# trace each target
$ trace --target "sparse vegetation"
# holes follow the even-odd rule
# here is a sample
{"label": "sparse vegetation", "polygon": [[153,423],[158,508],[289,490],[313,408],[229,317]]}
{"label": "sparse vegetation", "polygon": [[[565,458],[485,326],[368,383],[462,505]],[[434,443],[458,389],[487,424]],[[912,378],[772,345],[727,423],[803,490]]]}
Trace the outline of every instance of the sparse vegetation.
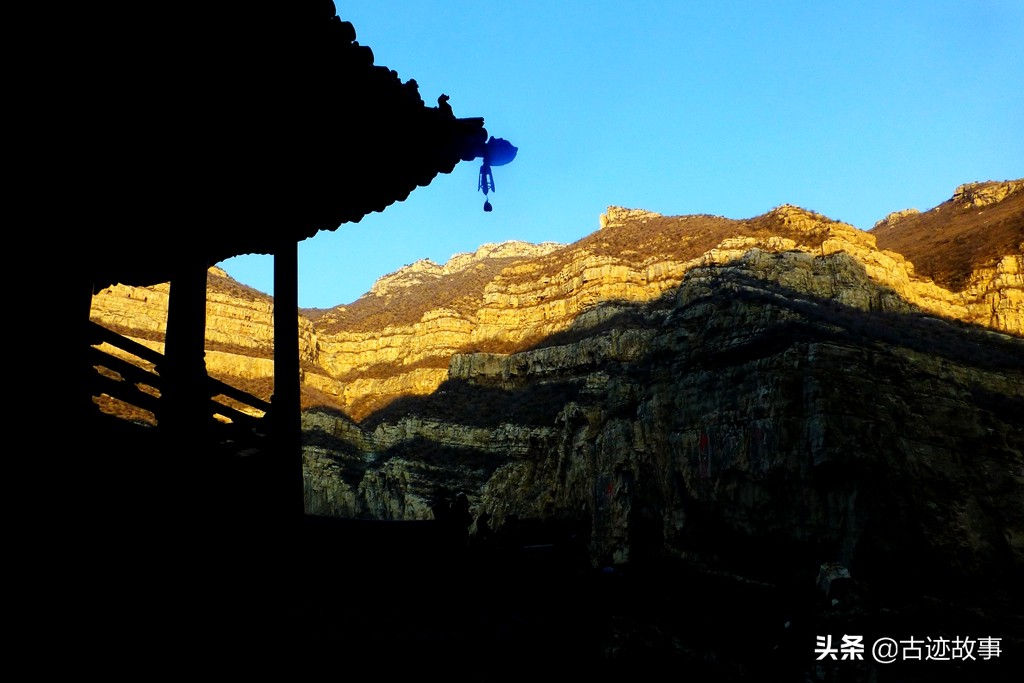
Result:
{"label": "sparse vegetation", "polygon": [[211,272],[207,277],[207,283],[208,289],[232,297],[245,300],[251,300],[269,303],[273,302],[272,296],[237,281],[230,277],[224,277]]}
{"label": "sparse vegetation", "polygon": [[[599,256],[608,256],[638,266],[655,254],[660,259],[686,260],[698,257],[727,238],[741,235],[765,238],[777,235],[792,238],[809,247],[818,247],[826,236],[827,226],[817,231],[796,230],[783,224],[776,216],[768,215],[745,221],[703,215],[679,217],[652,217],[645,222],[607,227],[549,255],[528,259],[539,266],[521,274],[501,274],[505,281],[514,285],[557,275],[581,250]],[[419,321],[428,310],[450,308],[465,315],[474,315],[483,302],[484,287],[509,266],[526,258],[507,257],[483,260],[474,267],[381,296],[367,295],[341,309],[308,311],[307,315],[327,332],[370,332],[389,326],[407,326]],[[826,225],[832,221],[821,215],[810,214]],[[524,347],[521,343],[514,348],[503,348],[502,353]]]}
{"label": "sparse vegetation", "polygon": [[[464,270],[441,277],[434,272],[416,273],[419,283],[406,287],[392,286],[384,295],[368,295],[349,306],[302,311],[322,331],[374,332],[389,326],[410,326],[430,311],[445,307],[471,320],[483,304],[485,287],[499,277],[514,288],[563,273],[568,263],[590,254],[639,269],[656,260],[694,260],[729,237],[792,238],[803,250],[818,248],[836,223],[821,215],[794,208],[784,208],[745,221],[706,215],[672,217],[652,215],[612,224],[568,246],[539,257],[487,258]],[[867,345],[898,345],[984,368],[1019,368],[1020,346],[1017,340],[955,321],[943,321],[928,313],[867,312],[753,279],[748,282],[730,282],[728,287],[690,305],[712,304],[724,315],[737,303],[785,307],[798,318],[755,331],[751,343],[697,353],[701,363],[727,365],[748,360],[801,340],[832,337]],[[962,285],[970,269],[1013,251],[1024,239],[1024,193],[1018,193],[999,203],[979,208],[962,206],[951,201],[922,214],[904,216],[892,226],[880,226],[874,233],[881,247],[901,251],[914,261],[917,272],[948,286]],[[548,418],[553,407],[578,389],[570,385],[546,385],[511,391],[448,382],[432,396],[365,396],[348,406],[352,416],[375,424],[412,410],[439,419],[458,419],[453,406],[464,400],[475,403],[474,423],[487,424],[511,416],[527,425]],[[676,304],[673,291],[650,303],[600,302],[619,311],[595,325],[575,325],[545,338],[536,336],[518,341],[473,341],[456,352],[506,354],[573,343],[616,329],[639,329],[659,324]],[[343,383],[359,379],[385,380],[420,369],[444,370],[450,361],[445,353],[407,364],[378,363],[334,378]],[[209,287],[226,295],[270,302],[271,296],[211,273]],[[220,379],[265,401],[273,393],[273,378],[252,380],[221,375]],[[272,358],[273,348],[207,341],[207,350],[260,358]],[[339,408],[339,398],[303,385],[301,406]],[[163,342],[163,333],[111,326],[114,331],[149,341]],[[324,373],[323,369],[302,361],[304,372]],[[528,261],[530,265],[514,272],[507,267]],[[110,410],[125,412],[126,408],[110,405]]]}
{"label": "sparse vegetation", "polygon": [[879,248],[899,252],[914,264],[916,273],[954,291],[963,289],[972,271],[980,267],[993,265],[1005,255],[1019,253],[1024,242],[1024,192],[1019,191],[995,204],[979,207],[950,200],[928,211],[904,217],[892,225],[881,224],[871,231]]}
{"label": "sparse vegetation", "polygon": [[341,331],[364,332],[380,330],[388,326],[407,326],[419,321],[427,311],[439,308],[449,308],[463,314],[474,314],[481,303],[484,286],[500,273],[503,268],[521,259],[514,257],[484,259],[475,266],[420,285],[395,290],[383,296],[367,294],[342,310],[334,309],[320,313],[315,319],[325,332],[334,333]]}

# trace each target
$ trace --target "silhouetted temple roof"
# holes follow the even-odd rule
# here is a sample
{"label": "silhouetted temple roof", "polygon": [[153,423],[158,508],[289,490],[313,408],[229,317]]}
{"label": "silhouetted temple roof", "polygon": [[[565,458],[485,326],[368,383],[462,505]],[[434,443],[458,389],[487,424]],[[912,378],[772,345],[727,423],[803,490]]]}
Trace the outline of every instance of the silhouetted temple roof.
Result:
{"label": "silhouetted temple roof", "polygon": [[126,15],[88,16],[80,32],[69,68],[67,102],[74,107],[68,125],[67,197],[83,220],[74,246],[95,282],[164,282],[182,257],[202,252],[210,264],[241,253],[271,253],[280,241],[302,239],[381,210],[464,161],[481,156],[487,137],[482,118],[455,118],[448,107],[425,106],[414,81],[403,82],[396,72],[374,64],[371,49],[358,43],[353,26],[337,17],[332,0],[235,3],[230,8],[161,4],[157,10],[133,5]]}

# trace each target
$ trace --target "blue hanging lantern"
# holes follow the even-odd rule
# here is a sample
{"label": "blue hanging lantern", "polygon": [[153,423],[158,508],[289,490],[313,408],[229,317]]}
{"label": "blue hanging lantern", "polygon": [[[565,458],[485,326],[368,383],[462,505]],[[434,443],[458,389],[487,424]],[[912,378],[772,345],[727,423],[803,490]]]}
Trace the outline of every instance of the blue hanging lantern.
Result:
{"label": "blue hanging lantern", "polygon": [[516,156],[518,149],[506,140],[492,137],[485,144],[482,164],[480,169],[478,187],[485,195],[484,212],[492,212],[492,207],[487,197],[488,193],[496,190],[491,167],[504,165],[510,163]]}

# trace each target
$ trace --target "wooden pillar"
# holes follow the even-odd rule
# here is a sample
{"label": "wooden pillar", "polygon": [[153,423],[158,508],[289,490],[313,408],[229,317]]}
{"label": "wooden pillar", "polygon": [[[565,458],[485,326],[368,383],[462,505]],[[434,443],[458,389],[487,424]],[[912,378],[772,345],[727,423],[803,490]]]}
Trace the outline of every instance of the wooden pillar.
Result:
{"label": "wooden pillar", "polygon": [[169,296],[165,345],[165,359],[160,369],[163,407],[158,419],[160,427],[176,442],[195,443],[197,439],[203,439],[210,420],[205,351],[207,264],[203,257],[195,257],[193,262],[183,265],[172,278]]}
{"label": "wooden pillar", "polygon": [[298,243],[289,239],[279,245],[274,255],[274,389],[272,413],[275,444],[274,482],[281,494],[282,514],[300,517],[304,513],[301,441],[299,348],[298,337]]}

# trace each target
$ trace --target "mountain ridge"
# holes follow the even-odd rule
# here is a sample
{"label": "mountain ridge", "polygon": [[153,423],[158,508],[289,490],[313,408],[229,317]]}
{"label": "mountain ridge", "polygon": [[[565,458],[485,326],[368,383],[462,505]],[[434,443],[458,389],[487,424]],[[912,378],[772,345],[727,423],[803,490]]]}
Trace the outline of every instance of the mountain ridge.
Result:
{"label": "mountain ridge", "polygon": [[[989,245],[957,292],[937,284],[898,252],[878,248],[875,241],[897,239],[902,232],[916,236],[918,225],[934,225],[937,217],[972,218],[947,207],[962,204],[969,188],[1002,194],[987,206],[1011,237],[998,243],[1024,242],[1024,181],[964,184],[944,206],[903,219],[886,230],[865,232],[813,212],[785,204],[752,219],[739,220],[707,215],[668,217],[647,211],[610,207],[600,219],[600,229],[570,245],[513,243],[481,246],[475,253],[454,255],[444,266],[421,261],[382,277],[367,294],[351,304],[299,315],[305,406],[323,400],[360,418],[406,392],[422,395],[435,390],[446,377],[451,358],[457,353],[517,351],[568,328],[579,315],[586,319],[605,314],[612,301],[648,301],[681,284],[686,271],[708,263],[741,257],[751,251],[803,253],[812,259],[839,252],[851,254],[867,265],[869,279],[888,285],[897,293],[884,304],[898,306],[899,298],[933,314],[1022,335],[1021,250],[1009,251],[996,260]],[[213,269],[209,279],[207,368],[225,381],[240,380],[268,399],[272,372],[272,298],[234,282],[222,270]],[[158,349],[162,348],[167,291],[164,285],[151,288],[112,287],[94,296],[93,319]],[[789,273],[788,278],[807,271],[806,258]],[[936,244],[949,250],[958,243],[947,239]],[[965,232],[954,222],[945,231]],[[868,306],[869,295],[861,294],[861,306]]]}
{"label": "mountain ridge", "polygon": [[[354,561],[377,559],[394,580],[373,584],[403,604],[408,562],[387,563],[402,550],[379,535],[390,529],[439,529],[458,547],[457,560],[479,582],[472,609],[493,598],[495,568],[515,586],[540,558],[566,564],[568,581],[605,580],[614,604],[594,608],[602,627],[592,634],[608,662],[650,661],[652,656],[742,664],[755,671],[762,655],[734,652],[738,613],[769,659],[779,657],[767,623],[788,636],[800,680],[872,678],[871,662],[842,662],[825,674],[810,654],[816,634],[997,634],[1007,654],[1024,648],[1024,385],[1024,258],[1019,247],[970,249],[970,273],[956,291],[903,254],[879,247],[880,237],[786,204],[742,222],[714,216],[671,217],[610,206],[597,233],[520,259],[516,246],[461,257],[447,275],[439,264],[425,263],[390,274],[383,287],[330,318],[298,316],[303,396],[303,482],[306,519],[353,522],[343,540],[307,549],[329,557],[333,581]],[[272,303],[210,272],[206,365],[211,374],[255,393],[272,391]],[[933,212],[890,217],[888,240],[905,232],[939,257],[975,234],[995,215],[998,232],[1023,230],[1018,189],[968,184]],[[94,297],[93,319],[130,331],[134,314],[143,344],[160,348],[166,291],[160,288],[111,288]],[[762,598],[723,609],[722,595],[757,585]],[[352,631],[331,608],[316,622],[325,632]],[[949,667],[958,679],[983,680],[979,661]],[[645,590],[622,600],[625,577],[635,577]],[[246,496],[226,494],[244,517]],[[934,243],[912,237],[930,224]],[[1007,656],[1003,670],[1019,678],[1019,667]],[[319,605],[323,589],[311,583],[309,597]],[[564,609],[561,594],[543,608]],[[706,605],[694,616],[695,597]]]}
{"label": "mountain ridge", "polygon": [[973,272],[981,267],[991,267],[1004,255],[1024,252],[1024,180],[967,183],[958,187],[949,200],[924,213],[911,209],[891,214],[877,223],[871,230],[881,248],[899,252],[915,264],[917,272],[952,290],[963,289]]}

